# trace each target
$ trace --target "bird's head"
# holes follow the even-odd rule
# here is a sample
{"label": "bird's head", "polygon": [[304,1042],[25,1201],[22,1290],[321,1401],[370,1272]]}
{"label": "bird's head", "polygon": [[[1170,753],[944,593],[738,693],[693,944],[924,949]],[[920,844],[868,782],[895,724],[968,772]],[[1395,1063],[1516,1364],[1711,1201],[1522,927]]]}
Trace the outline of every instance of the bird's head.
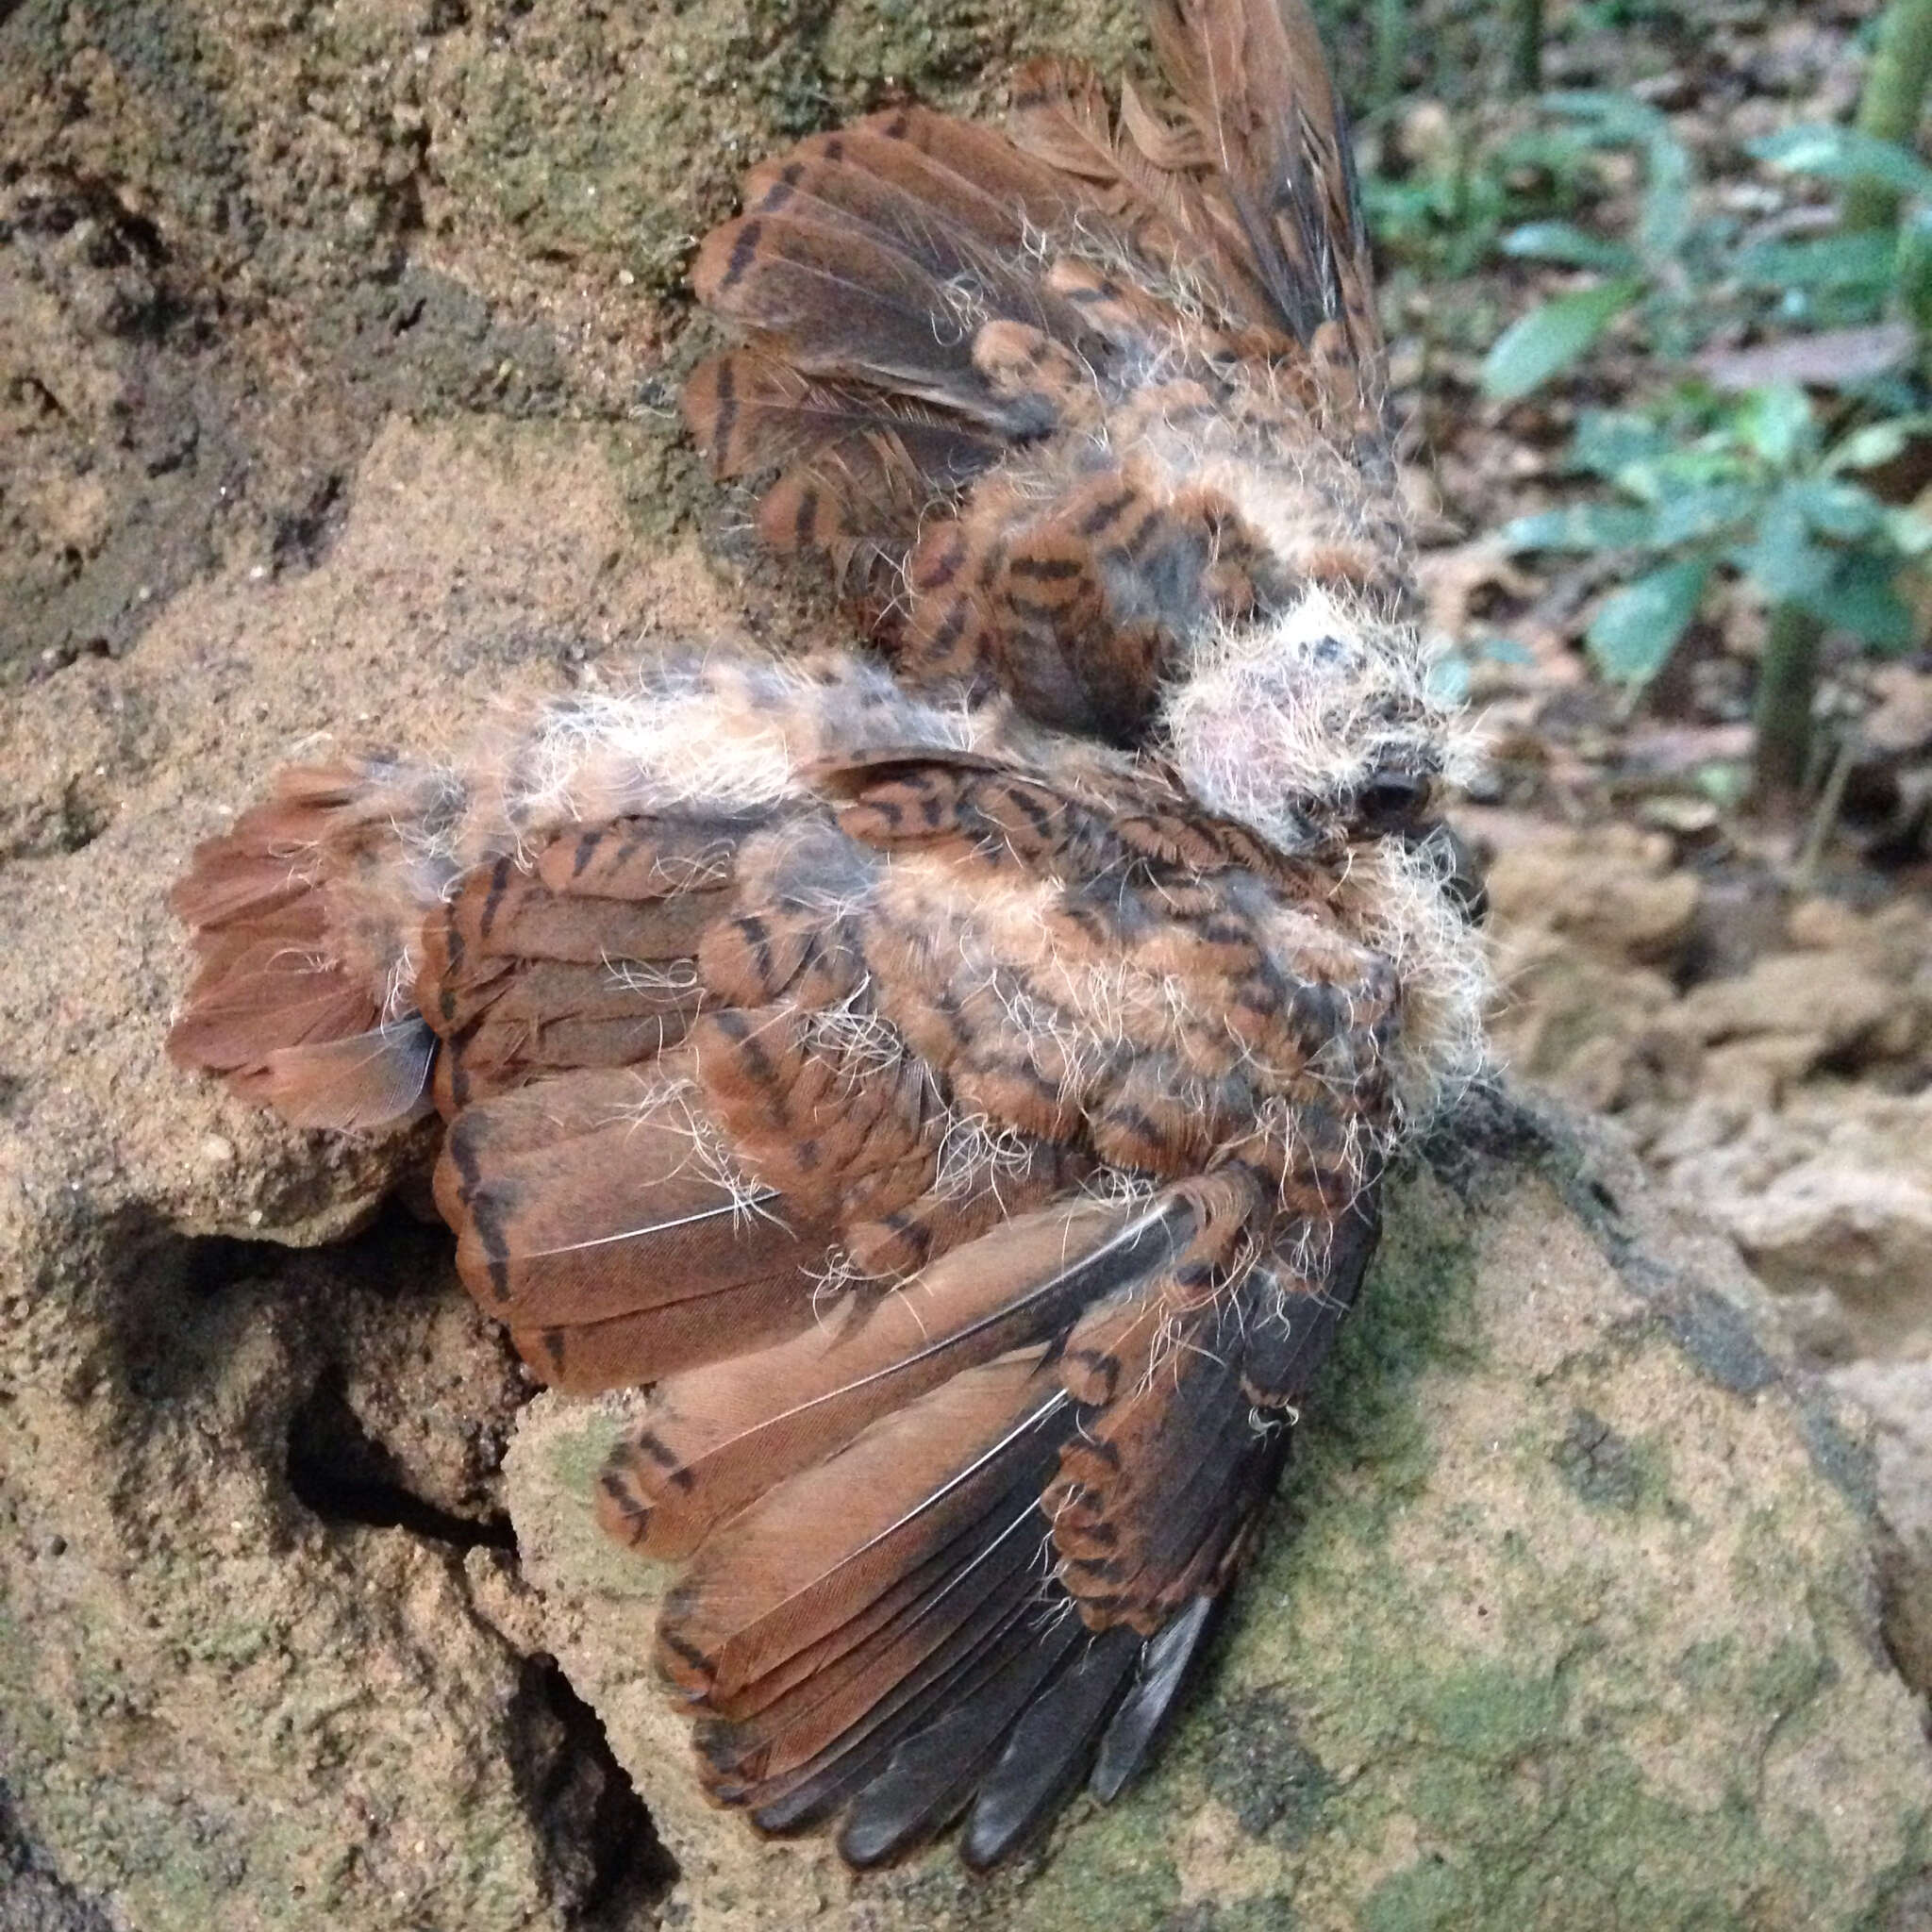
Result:
{"label": "bird's head", "polygon": [[1172,757],[1191,793],[1210,809],[1247,824],[1286,852],[1388,836],[1413,837],[1433,820],[1444,781],[1465,777],[1474,762],[1472,739],[1459,725],[1456,708],[1431,691],[1420,641],[1411,625],[1391,624],[1318,589],[1264,622],[1217,633],[1198,643],[1166,695],[1162,717]]}
{"label": "bird's head", "polygon": [[1479,766],[1474,737],[1429,685],[1426,660],[1415,629],[1316,590],[1283,613],[1204,644],[1171,687],[1162,711],[1168,752],[1190,792],[1209,809],[1245,824],[1285,853],[1317,854],[1337,866],[1337,909],[1355,935],[1394,964],[1402,981],[1403,1018],[1392,1067],[1399,1113],[1411,1124],[1426,1119],[1462,1091],[1485,1064],[1482,1018],[1491,985],[1481,936],[1482,890],[1466,849],[1437,814],[1446,784],[1469,778]]}

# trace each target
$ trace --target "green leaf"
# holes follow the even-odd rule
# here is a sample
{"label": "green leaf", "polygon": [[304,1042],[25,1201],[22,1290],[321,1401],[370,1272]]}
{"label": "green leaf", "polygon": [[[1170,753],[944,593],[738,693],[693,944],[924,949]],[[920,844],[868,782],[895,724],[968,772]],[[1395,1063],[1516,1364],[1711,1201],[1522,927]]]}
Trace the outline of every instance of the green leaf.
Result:
{"label": "green leaf", "polygon": [[1483,364],[1482,377],[1485,393],[1504,401],[1524,396],[1582,358],[1615,319],[1634,303],[1642,288],[1636,278],[1622,278],[1559,297],[1519,318],[1492,345]]}
{"label": "green leaf", "polygon": [[1660,550],[1714,538],[1750,512],[1759,499],[1759,491],[1746,483],[1722,482],[1682,489],[1661,496],[1654,510],[1650,541]]}
{"label": "green leaf", "polygon": [[1684,246],[1690,227],[1692,171],[1689,155],[1665,125],[1646,142],[1646,183],[1638,229],[1639,250],[1653,266],[1674,259]]}
{"label": "green leaf", "polygon": [[1767,505],[1752,541],[1736,551],[1731,558],[1773,602],[1808,602],[1824,594],[1838,565],[1834,554],[1813,542],[1811,526],[1802,500],[1790,488],[1779,491]]}
{"label": "green leaf", "polygon": [[1774,290],[1849,289],[1881,292],[1891,281],[1898,242],[1890,232],[1835,235],[1803,242],[1757,243],[1740,250],[1733,263],[1734,272],[1745,286]]}
{"label": "green leaf", "polygon": [[1912,506],[1889,508],[1884,514],[1887,536],[1892,547],[1906,558],[1921,558],[1932,553],[1932,523]]}
{"label": "green leaf", "polygon": [[1733,441],[1722,437],[1706,436],[1688,445],[1671,447],[1656,458],[1625,464],[1615,475],[1617,486],[1626,494],[1654,507],[1693,489],[1745,480],[1749,466]]}
{"label": "green leaf", "polygon": [[1932,195],[1932,172],[1903,145],[1849,127],[1825,125],[1805,125],[1784,129],[1749,144],[1754,156],[1779,169],[1840,182],[1874,180],[1909,195]]}
{"label": "green leaf", "polygon": [[1628,245],[1592,235],[1571,223],[1552,220],[1526,224],[1514,228],[1501,240],[1501,251],[1513,258],[1545,260],[1573,266],[1626,272],[1636,266],[1636,257]]}
{"label": "green leaf", "polygon": [[1828,474],[1882,467],[1893,461],[1914,442],[1932,433],[1932,415],[1915,413],[1864,425],[1843,437],[1826,455],[1822,468]]}
{"label": "green leaf", "polygon": [[1574,192],[1585,179],[1594,144],[1587,134],[1572,128],[1531,126],[1505,139],[1494,151],[1494,165],[1500,175],[1513,172],[1537,171],[1548,174],[1559,192]]}
{"label": "green leaf", "polygon": [[1881,533],[1884,527],[1885,508],[1862,487],[1832,477],[1819,476],[1795,479],[1780,492],[1810,529],[1822,535],[1845,541],[1862,541]]}
{"label": "green leaf", "polygon": [[1611,478],[1633,464],[1652,461],[1666,454],[1673,445],[1669,432],[1647,417],[1629,411],[1590,410],[1580,416],[1570,452],[1571,467]]}
{"label": "green leaf", "polygon": [[1500,537],[1505,547],[1514,552],[1532,551],[1592,552],[1644,546],[1652,541],[1652,514],[1640,507],[1580,501],[1559,509],[1514,519],[1504,526]]}
{"label": "green leaf", "polygon": [[1612,91],[1576,90],[1549,92],[1541,98],[1545,109],[1585,124],[1593,139],[1604,144],[1647,144],[1669,128],[1660,111],[1629,93]]}
{"label": "green leaf", "polygon": [[1740,762],[1712,761],[1697,767],[1692,774],[1692,782],[1701,792],[1727,809],[1740,805],[1749,791],[1751,779],[1748,767]]}
{"label": "green leaf", "polygon": [[1660,670],[1699,608],[1713,567],[1709,559],[1701,558],[1668,565],[1645,575],[1609,597],[1598,611],[1586,636],[1591,657],[1606,676],[1630,686],[1645,685]]}
{"label": "green leaf", "polygon": [[1897,561],[1871,552],[1857,552],[1843,558],[1824,594],[1807,605],[1825,624],[1850,633],[1881,653],[1895,654],[1909,650],[1919,641],[1913,614],[1893,587]]}
{"label": "green leaf", "polygon": [[1810,437],[1813,422],[1812,405],[1805,390],[1794,383],[1774,383],[1747,391],[1731,415],[1732,431],[1765,462],[1775,468],[1786,468],[1794,460]]}
{"label": "green leaf", "polygon": [[1894,279],[1900,308],[1907,319],[1923,339],[1932,328],[1932,209],[1921,208],[1912,210],[1898,228]]}

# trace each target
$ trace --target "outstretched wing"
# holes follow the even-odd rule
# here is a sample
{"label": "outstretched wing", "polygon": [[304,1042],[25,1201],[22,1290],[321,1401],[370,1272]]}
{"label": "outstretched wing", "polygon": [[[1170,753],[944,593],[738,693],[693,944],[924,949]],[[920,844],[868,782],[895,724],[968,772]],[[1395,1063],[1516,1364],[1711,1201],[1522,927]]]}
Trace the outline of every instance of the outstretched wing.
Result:
{"label": "outstretched wing", "polygon": [[[388,818],[349,776],[319,791],[297,825],[256,816],[203,854],[180,901],[197,915],[204,973],[175,1048],[237,1076],[318,1043],[307,980],[358,992],[329,1019],[344,1038],[420,1019],[436,1041],[428,1090],[451,1119],[436,1184],[466,1282],[543,1376],[574,1389],[654,1384],[644,1414],[606,1470],[599,1507],[613,1535],[688,1568],[662,1612],[659,1663],[691,1713],[706,1787],[773,1831],[841,1818],[844,1855],[873,1863],[967,1814],[965,1855],[988,1863],[1037,1831],[1084,1778],[1108,1797],[1151,1748],[1272,1485],[1296,1399],[1367,1261],[1394,993],[1387,968],[1327,920],[1316,881],[1279,869],[1241,830],[1201,818],[1122,764],[1073,785],[1017,762],[993,741],[958,752],[926,741],[836,756],[784,716],[767,728],[810,751],[751,808],[655,783],[632,712],[608,726],[625,778],[573,795],[679,798],[594,820],[508,810],[498,854],[441,876],[464,836]],[[256,956],[299,943],[308,966],[294,1008],[260,992],[241,1033],[212,1025]],[[409,929],[384,941],[374,910],[408,898],[390,875],[361,881],[357,858],[385,822],[404,874],[433,855]],[[417,781],[419,800],[492,791]]]}
{"label": "outstretched wing", "polygon": [[1146,733],[1161,672],[1187,639],[1285,607],[1311,584],[1399,592],[1399,540],[1382,408],[1382,348],[1347,129],[1303,0],[1155,0],[1154,33],[1182,119],[1168,124],[1128,87],[1116,116],[1093,74],[1069,62],[1039,61],[1021,73],[1006,134],[912,108],[808,141],[746,178],[743,213],[705,240],[692,276],[701,299],[748,340],[696,370],[684,395],[688,421],[722,475],[768,476],[758,525],[774,548],[819,552],[880,620],[907,675],[1002,687],[1042,722],[1131,744]]}

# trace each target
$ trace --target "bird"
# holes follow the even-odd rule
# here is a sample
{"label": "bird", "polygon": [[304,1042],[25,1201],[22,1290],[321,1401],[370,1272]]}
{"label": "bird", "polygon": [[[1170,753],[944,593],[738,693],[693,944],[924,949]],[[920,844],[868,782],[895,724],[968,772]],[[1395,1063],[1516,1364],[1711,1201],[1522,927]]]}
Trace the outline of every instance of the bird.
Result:
{"label": "bird", "polygon": [[1005,131],[913,107],[878,113],[755,167],[739,214],[699,246],[696,293],[738,340],[690,377],[685,415],[722,475],[763,484],[757,522],[773,547],[830,567],[853,615],[849,641],[790,652],[691,640],[559,696],[489,714],[446,762],[389,753],[293,769],[193,859],[172,895],[198,961],[169,1051],[298,1125],[358,1132],[419,1113],[443,1123],[433,1187],[465,1284],[541,1380],[567,1391],[645,1391],[595,1485],[597,1517],[618,1543],[679,1570],[658,1616],[656,1666],[691,1725],[702,1790],[772,1836],[828,1829],[852,1867],[877,1866],[951,1830],[974,1870],[1034,1845],[1081,1788],[1108,1802],[1154,1757],[1256,1538],[1309,1390],[1373,1257],[1389,1164],[1481,1071],[1484,954],[1440,813],[1471,736],[1431,684],[1416,620],[1367,244],[1345,122],[1304,0],[1152,0],[1162,99],[1061,60],[1024,68]]}

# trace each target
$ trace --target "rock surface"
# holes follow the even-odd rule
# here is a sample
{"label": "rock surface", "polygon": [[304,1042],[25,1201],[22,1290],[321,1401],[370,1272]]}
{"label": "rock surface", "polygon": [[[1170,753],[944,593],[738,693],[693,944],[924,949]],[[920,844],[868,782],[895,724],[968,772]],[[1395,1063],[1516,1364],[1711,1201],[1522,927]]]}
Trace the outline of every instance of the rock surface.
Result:
{"label": "rock surface", "polygon": [[1819,1363],[1932,1360],[1932,911],[1922,894],[1907,891],[1866,912],[1821,896],[1785,902],[1770,877],[1713,882],[1675,853],[1671,838],[1616,825],[1569,832],[1504,813],[1470,815],[1496,852],[1490,879],[1506,994],[1495,1033],[1509,1065],[1624,1120],[1655,1171],[1731,1235],[1781,1303],[1807,1358]]}
{"label": "rock surface", "polygon": [[1690,1118],[1661,1144],[1673,1179],[1731,1234],[1765,1285],[1786,1299],[1803,1346],[1819,1359],[1932,1360],[1932,1091],[1907,1097],[1876,1092],[1824,1089],[1794,1096],[1776,1113],[1753,1114],[1726,1136],[1707,1119]]}
{"label": "rock surface", "polygon": [[[425,1151],[419,1138],[363,1142],[291,1133],[166,1067],[160,1044],[185,960],[163,899],[192,841],[219,828],[275,762],[316,746],[318,731],[437,742],[456,691],[473,720],[492,690],[577,675],[573,658],[665,621],[722,624],[690,558],[631,557],[620,470],[606,447],[539,425],[505,435],[388,425],[358,469],[353,509],[321,566],[275,578],[239,571],[176,597],[126,661],[84,661],[16,696],[0,747],[18,799],[91,790],[101,826],[75,849],[10,860],[3,875],[22,942],[0,947],[0,1765],[42,1871],[139,1932],[217,1925],[558,1927],[640,1907],[662,1879],[643,1814],[561,1674],[478,1613],[471,1579],[508,1560],[498,1464],[524,1377],[455,1283],[444,1238],[379,1202]],[[285,1245],[352,1236],[313,1253]]]}

